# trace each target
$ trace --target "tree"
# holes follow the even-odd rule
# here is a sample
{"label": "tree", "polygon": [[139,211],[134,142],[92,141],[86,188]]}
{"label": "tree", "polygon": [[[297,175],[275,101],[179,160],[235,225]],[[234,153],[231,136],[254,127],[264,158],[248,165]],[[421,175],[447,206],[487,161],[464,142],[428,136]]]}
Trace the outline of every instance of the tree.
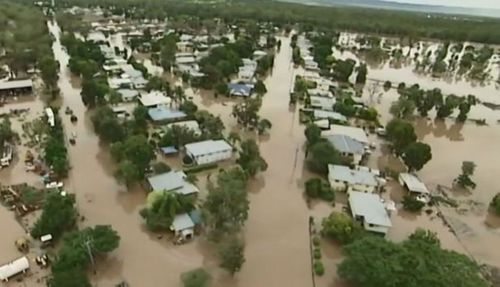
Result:
{"label": "tree", "polygon": [[122,142],[114,143],[111,147],[111,153],[114,159],[119,162],[127,160],[134,164],[139,171],[142,176],[155,156],[153,150],[146,137],[139,135],[134,135],[129,137]]}
{"label": "tree", "polygon": [[261,96],[265,94],[267,91],[267,89],[265,85],[262,80],[258,80],[255,84],[254,88],[254,92]]}
{"label": "tree", "polygon": [[347,60],[337,60],[333,68],[333,75],[336,80],[343,82],[349,82],[349,79],[354,70],[354,67],[356,62],[354,60],[350,59],[345,59]]}
{"label": "tree", "polygon": [[208,191],[208,195],[203,205],[203,212],[205,215],[207,228],[211,237],[216,240],[225,234],[232,233],[241,229],[248,216],[249,202],[246,189],[247,183],[247,174],[239,167],[225,170],[218,174],[216,184],[208,182],[207,187]]}
{"label": "tree", "polygon": [[258,131],[258,134],[261,135],[265,133],[266,131],[272,127],[272,123],[267,119],[261,119],[258,123],[257,127]]}
{"label": "tree", "polygon": [[115,173],[115,176],[118,181],[118,182],[123,183],[128,187],[129,187],[134,183],[138,181],[142,178],[141,172],[137,169],[136,165],[129,160],[122,160],[118,165],[118,167]]}
{"label": "tree", "polygon": [[241,143],[241,150],[237,162],[246,173],[251,176],[255,176],[257,172],[267,170],[268,166],[264,158],[261,157],[258,145],[252,138]]}
{"label": "tree", "polygon": [[146,226],[149,230],[155,232],[169,230],[176,215],[189,212],[195,209],[193,199],[174,192],[164,191],[153,191],[148,195],[147,202],[147,207],[141,210],[140,213],[141,217],[145,220]]}
{"label": "tree", "polygon": [[421,228],[417,228],[417,230],[409,236],[409,239],[413,242],[417,242],[419,241],[426,244],[430,244],[438,246],[440,246],[440,241],[436,233],[429,230],[426,230]]}
{"label": "tree", "polygon": [[10,119],[6,116],[0,123],[0,150],[2,150],[6,142],[9,142],[13,140],[15,136],[15,132],[12,129]]}
{"label": "tree", "polygon": [[108,143],[112,143],[124,140],[126,135],[126,132],[122,125],[120,124],[116,115],[110,107],[106,106],[102,106],[97,108],[91,118],[95,131],[99,136],[101,140]]}
{"label": "tree", "polygon": [[408,211],[413,212],[420,212],[425,205],[425,203],[419,200],[414,197],[409,195],[405,195],[403,199],[403,208]]}
{"label": "tree", "polygon": [[344,213],[332,212],[329,216],[323,219],[322,224],[322,231],[321,231],[323,235],[335,240],[342,244],[347,244],[352,242],[357,239],[361,236],[363,231],[362,227],[351,218],[351,217]]}
{"label": "tree", "polygon": [[500,193],[497,193],[492,199],[489,206],[490,206],[490,210],[494,212],[497,216],[500,216]]}
{"label": "tree", "polygon": [[392,119],[388,124],[386,128],[387,138],[392,144],[392,146],[397,155],[401,155],[404,151],[404,149],[412,143],[416,142],[417,137],[414,130],[413,126],[409,123],[403,120],[399,119]]}
{"label": "tree", "polygon": [[219,116],[217,117],[205,110],[201,110],[196,112],[194,116],[196,120],[199,124],[201,130],[203,134],[206,138],[215,139],[219,139],[223,138],[222,133],[225,129],[224,124]]}
{"label": "tree", "polygon": [[84,78],[82,85],[81,95],[83,103],[88,107],[91,108],[101,104],[105,103],[105,97],[109,90],[107,83],[102,79],[98,78],[94,78],[88,79]]}
{"label": "tree", "polygon": [[462,173],[453,181],[461,187],[466,189],[469,188],[475,189],[476,188],[476,184],[472,179],[471,177],[473,176],[476,166],[477,165],[473,162],[469,161],[464,161],[463,160],[461,169]]}
{"label": "tree", "polygon": [[392,86],[392,85],[391,81],[385,81],[383,87],[385,91],[388,91]]}
{"label": "tree", "polygon": [[236,118],[238,123],[242,125],[246,128],[253,128],[257,127],[259,121],[259,117],[258,113],[261,107],[262,103],[261,98],[250,98],[243,102],[234,106],[232,112],[232,116]]}
{"label": "tree", "polygon": [[183,287],[208,287],[210,284],[212,278],[209,272],[202,268],[198,268],[182,274],[181,276],[181,280],[183,284]]}
{"label": "tree", "polygon": [[319,178],[314,178],[307,180],[305,183],[305,189],[306,195],[310,198],[319,198],[330,202],[334,200],[335,198],[335,194],[329,183]]}
{"label": "tree", "polygon": [[92,286],[87,276],[86,271],[78,268],[70,268],[62,271],[53,272],[52,277],[49,281],[49,286],[54,287],[90,287]]}
{"label": "tree", "polygon": [[307,165],[310,170],[317,173],[324,174],[328,174],[328,164],[338,164],[341,162],[341,158],[340,154],[333,146],[330,142],[322,140],[311,146],[309,152],[309,156],[307,161]]}
{"label": "tree", "polygon": [[149,119],[148,109],[145,107],[141,105],[136,106],[133,111],[134,120],[138,128],[146,130],[148,125],[148,117]]}
{"label": "tree", "polygon": [[146,86],[146,90],[149,92],[153,90],[166,92],[168,95],[170,88],[169,82],[168,82],[157,76],[152,76],[151,79],[150,77]]}
{"label": "tree", "polygon": [[235,236],[231,236],[223,241],[218,248],[218,253],[220,260],[220,267],[225,268],[233,277],[235,273],[240,271],[245,261],[244,254],[244,250],[245,246],[243,241]]}
{"label": "tree", "polygon": [[198,106],[191,101],[189,99],[188,101],[184,101],[179,107],[179,109],[191,117],[194,116],[194,115],[198,109]]}
{"label": "tree", "polygon": [[69,230],[75,226],[77,217],[77,212],[74,206],[75,201],[74,197],[60,194],[59,192],[53,191],[47,192],[43,207],[42,214],[39,219],[35,223],[33,228],[31,231],[31,235],[35,238],[39,238],[44,235],[50,234],[56,240],[60,238],[65,231]]}
{"label": "tree", "polygon": [[165,163],[163,162],[157,162],[152,165],[154,166],[152,166],[155,173],[155,174],[159,174],[166,173],[171,171],[171,167]]}
{"label": "tree", "polygon": [[[338,267],[338,273],[340,277],[353,283],[360,287],[412,286],[422,286],[445,287],[453,286],[474,287],[484,287],[489,286],[480,274],[479,266],[468,257],[453,251],[445,250],[435,243],[428,243],[424,240],[418,239],[409,239],[401,243],[397,243],[373,236],[366,236],[344,247],[345,259]],[[380,258],[384,259],[380,265]]]}
{"label": "tree", "polygon": [[415,103],[414,101],[406,98],[400,98],[400,99],[392,103],[390,109],[390,113],[396,118],[406,119],[412,116],[413,115],[416,108]]}
{"label": "tree", "polygon": [[419,142],[415,142],[408,145],[404,150],[402,157],[404,162],[407,166],[410,171],[415,170],[421,170],[425,164],[431,160],[432,156],[431,147],[427,144]]}
{"label": "tree", "polygon": [[366,63],[362,63],[357,69],[356,83],[358,84],[362,84],[366,83],[366,80],[368,71]]}
{"label": "tree", "polygon": [[238,143],[241,142],[241,138],[238,132],[234,131],[231,131],[228,136],[228,139],[230,143],[234,146]]}
{"label": "tree", "polygon": [[317,125],[313,124],[310,124],[306,127],[305,132],[304,131],[307,141],[307,146],[309,147],[315,144],[321,140],[321,130]]}

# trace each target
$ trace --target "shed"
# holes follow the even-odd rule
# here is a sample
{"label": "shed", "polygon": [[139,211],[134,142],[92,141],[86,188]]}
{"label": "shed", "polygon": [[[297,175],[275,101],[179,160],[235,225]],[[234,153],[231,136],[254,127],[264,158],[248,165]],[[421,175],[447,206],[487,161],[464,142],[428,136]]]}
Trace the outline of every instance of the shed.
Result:
{"label": "shed", "polygon": [[31,92],[33,87],[33,83],[31,79],[27,79],[25,80],[16,80],[0,82],[0,94],[7,95],[15,95],[20,93]]}
{"label": "shed", "polygon": [[186,213],[183,213],[185,214],[176,215],[171,226],[171,230],[174,231],[175,235],[180,237],[184,239],[190,239],[193,237],[194,233],[194,229],[195,225],[190,216]]}
{"label": "shed", "polygon": [[224,160],[231,158],[233,147],[223,140],[207,140],[205,141],[187,144],[185,146],[187,154],[198,164],[204,164],[211,163]]}
{"label": "shed", "polygon": [[386,234],[392,225],[390,218],[383,202],[378,194],[374,194],[361,192],[352,191],[348,193],[349,199],[349,204],[353,218],[358,221],[360,221],[366,230],[382,234]]}
{"label": "shed", "polygon": [[167,147],[161,147],[160,150],[162,151],[163,155],[168,155],[177,154],[178,152],[178,151],[174,146],[171,146]]}
{"label": "shed", "polygon": [[117,91],[121,96],[123,101],[128,102],[135,100],[139,95],[139,93],[137,90],[127,89],[120,89]]}
{"label": "shed", "polygon": [[407,188],[409,192],[418,194],[422,194],[427,195],[430,193],[424,183],[419,180],[415,175],[407,173],[400,173],[399,176],[399,180],[400,184]]}
{"label": "shed", "polygon": [[4,281],[8,281],[10,277],[11,277],[17,274],[24,272],[29,269],[29,261],[26,257],[22,257],[20,258],[15,260],[2,266],[0,266],[0,280]]}
{"label": "shed", "polygon": [[181,119],[187,117],[187,115],[183,112],[178,110],[174,110],[166,107],[161,106],[159,107],[151,108],[147,111],[151,119],[155,122],[169,121],[174,120]]}

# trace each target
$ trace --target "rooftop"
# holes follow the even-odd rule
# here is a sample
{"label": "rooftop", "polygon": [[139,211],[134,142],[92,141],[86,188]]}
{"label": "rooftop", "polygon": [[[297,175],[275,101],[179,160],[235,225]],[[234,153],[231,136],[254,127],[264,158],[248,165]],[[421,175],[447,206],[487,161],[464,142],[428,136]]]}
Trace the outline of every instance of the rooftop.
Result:
{"label": "rooftop", "polygon": [[391,227],[392,224],[384,205],[379,195],[375,194],[361,192],[351,191],[349,194],[349,203],[353,217],[359,216],[363,217],[366,223],[380,226]]}
{"label": "rooftop", "polygon": [[407,173],[400,173],[399,176],[399,181],[407,187],[409,191],[419,193],[429,194],[429,192],[427,188],[424,183],[420,181],[417,177],[411,174]]}
{"label": "rooftop", "polygon": [[345,122],[347,122],[347,118],[343,115],[339,113],[330,111],[318,110],[313,110],[313,111],[315,119],[331,119],[340,121]]}
{"label": "rooftop", "polygon": [[355,127],[339,125],[330,125],[330,130],[324,131],[322,132],[322,136],[337,135],[344,135],[356,140],[364,144],[369,144],[369,141],[366,133],[363,129]]}
{"label": "rooftop", "polygon": [[195,193],[199,191],[197,187],[190,183],[185,180],[186,176],[185,172],[179,171],[172,171],[165,173],[146,178],[151,188],[154,192],[158,192],[171,191],[180,194],[187,195]]}
{"label": "rooftop", "polygon": [[181,121],[173,123],[168,124],[165,126],[165,130],[167,130],[173,127],[173,126],[177,126],[184,127],[188,129],[193,131],[196,134],[201,134],[201,133],[198,122],[194,120],[190,120],[186,121]]}
{"label": "rooftop", "polygon": [[184,112],[177,110],[173,110],[169,108],[162,106],[159,107],[151,108],[147,111],[150,117],[153,121],[162,121],[179,119],[187,117],[187,116]]}
{"label": "rooftop", "polygon": [[342,153],[347,153],[352,154],[363,155],[365,151],[364,149],[364,145],[361,143],[348,136],[342,135],[332,135],[324,137],[334,146],[334,147]]}
{"label": "rooftop", "polygon": [[313,107],[319,107],[325,110],[329,110],[329,111],[333,110],[333,106],[335,105],[336,101],[336,99],[334,98],[319,96],[310,96],[310,100],[312,108]]}
{"label": "rooftop", "polygon": [[167,105],[171,103],[171,99],[164,95],[164,93],[157,91],[152,91],[152,92],[145,94],[141,95],[140,100],[141,104],[146,107],[150,107],[162,105]]}
{"label": "rooftop", "polygon": [[229,90],[231,95],[243,96],[248,97],[246,96],[250,96],[252,87],[250,85],[233,83],[229,83],[228,86]]}
{"label": "rooftop", "polygon": [[31,79],[27,79],[25,80],[14,80],[10,81],[0,82],[0,90],[18,89],[23,88],[32,88],[33,84],[32,80]]}
{"label": "rooftop", "polygon": [[337,181],[346,182],[350,184],[361,184],[369,186],[377,186],[378,182],[375,174],[368,171],[360,170],[353,170],[346,166],[336,165],[328,165],[328,171],[329,169],[328,177],[330,181]]}
{"label": "rooftop", "polygon": [[171,228],[175,231],[181,231],[186,229],[190,229],[194,228],[195,225],[190,216],[186,213],[178,215],[176,215],[173,221]]}
{"label": "rooftop", "polygon": [[205,141],[187,144],[185,145],[186,151],[190,154],[195,157],[212,153],[224,152],[225,151],[232,150],[232,146],[229,145],[226,141],[222,140],[207,140]]}

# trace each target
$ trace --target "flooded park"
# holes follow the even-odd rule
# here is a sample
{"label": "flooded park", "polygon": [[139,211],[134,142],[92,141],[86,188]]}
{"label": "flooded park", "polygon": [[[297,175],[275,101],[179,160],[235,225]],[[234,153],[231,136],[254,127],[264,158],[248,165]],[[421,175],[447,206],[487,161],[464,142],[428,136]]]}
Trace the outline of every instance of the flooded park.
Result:
{"label": "flooded park", "polygon": [[[263,97],[259,115],[273,123],[267,134],[259,135],[242,127],[233,116],[233,107],[243,100],[217,95],[212,91],[195,88],[155,64],[148,55],[135,55],[151,74],[183,88],[185,95],[199,107],[219,117],[225,125],[224,135],[237,130],[243,137],[255,139],[268,166],[266,171],[258,174],[249,181],[249,216],[242,232],[245,244],[245,264],[238,274],[231,276],[219,268],[216,254],[207,239],[201,236],[182,245],[176,245],[162,236],[147,230],[139,213],[145,205],[148,193],[141,183],[129,187],[118,183],[114,175],[116,164],[111,157],[109,145],[102,143],[95,131],[91,118],[93,112],[84,105],[81,96],[81,79],[72,75],[68,66],[70,56],[61,43],[61,29],[55,21],[48,21],[47,26],[54,40],[52,50],[60,66],[58,84],[61,96],[57,103],[62,110],[69,108],[79,120],[73,122],[69,115],[61,114],[65,135],[76,134],[77,144],[68,146],[70,169],[64,188],[75,194],[79,216],[78,226],[111,225],[121,237],[120,247],[98,262],[93,273],[89,275],[93,286],[113,286],[125,280],[130,286],[180,286],[179,274],[202,266],[211,272],[215,286],[228,287],[279,286],[299,287],[310,286],[327,287],[347,287],[336,275],[336,269],[343,257],[341,247],[325,239],[321,243],[326,271],[323,277],[313,276],[311,269],[311,250],[310,217],[319,223],[333,211],[341,211],[347,204],[346,195],[338,195],[334,206],[321,202],[308,203],[304,195],[304,183],[315,175],[306,168],[305,127],[300,120],[300,107],[289,103],[296,76],[304,73],[304,69],[292,64],[291,35],[280,32],[277,37],[282,47],[275,52],[274,65],[264,81],[267,91]],[[432,212],[409,213],[400,207],[405,190],[395,179],[387,182],[383,198],[394,201],[398,209],[389,216],[393,224],[386,237],[397,242],[403,241],[419,227],[436,232],[444,248],[466,254],[479,263],[500,267],[500,251],[494,247],[500,238],[500,219],[489,212],[489,202],[500,191],[494,179],[500,170],[494,159],[500,158],[500,148],[493,143],[500,142],[500,112],[479,103],[471,108],[468,121],[460,124],[452,119],[441,120],[416,116],[410,119],[419,140],[432,146],[432,160],[417,174],[431,191],[445,190],[448,196],[457,202],[457,207],[441,206],[432,208]],[[496,79],[487,83],[476,83],[464,80],[438,78],[416,72],[413,65],[395,67],[388,62],[368,68],[368,79],[361,96],[363,103],[378,110],[380,123],[384,126],[391,120],[390,105],[400,97],[395,87],[400,83],[415,84],[426,90],[438,88],[444,93],[462,96],[472,94],[482,102],[500,104],[500,91]],[[5,186],[26,183],[36,187],[44,187],[40,177],[26,170],[21,158],[28,150],[27,145],[17,145],[17,157],[9,167],[0,171],[0,183]],[[367,138],[376,145],[366,163],[367,168],[406,172],[405,164],[390,152],[384,140],[371,132]],[[14,240],[27,234],[11,212],[0,207],[0,226],[9,232],[0,232],[2,260],[19,256],[13,245]],[[44,101],[38,97],[21,98],[0,107],[0,115],[15,109],[30,109],[26,115],[11,118],[12,128],[21,133],[23,123],[44,115]],[[473,161],[477,166],[474,178],[478,187],[471,191],[459,190],[452,186],[463,161]],[[133,53],[120,33],[113,33],[107,39],[112,46]],[[207,182],[212,173],[204,171],[197,174],[200,195],[206,194]],[[341,59],[350,58],[358,62],[362,61],[353,51],[333,49],[333,55]],[[45,286],[35,279],[27,285],[10,281],[7,286]],[[493,78],[498,78],[498,63],[491,66]],[[393,88],[383,89],[382,84],[388,80]],[[168,164],[182,166],[176,158]],[[486,120],[481,126],[473,120]]]}

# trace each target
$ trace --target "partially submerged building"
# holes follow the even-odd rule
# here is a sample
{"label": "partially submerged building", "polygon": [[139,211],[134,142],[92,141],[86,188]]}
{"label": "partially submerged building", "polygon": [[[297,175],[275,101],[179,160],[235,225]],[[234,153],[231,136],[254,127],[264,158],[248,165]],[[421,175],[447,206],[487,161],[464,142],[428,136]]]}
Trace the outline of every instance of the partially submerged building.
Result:
{"label": "partially submerged building", "polygon": [[190,120],[186,121],[181,121],[173,123],[167,124],[165,127],[164,131],[167,131],[175,126],[177,126],[185,128],[191,131],[193,131],[194,134],[199,135],[201,134],[201,131],[198,122],[194,120]]}
{"label": "partially submerged building", "polygon": [[152,176],[147,178],[151,191],[156,192],[174,192],[183,195],[187,195],[196,194],[200,191],[195,185],[191,183],[186,181],[187,175],[182,171],[172,171],[160,174]]}
{"label": "partially submerged building", "polygon": [[232,155],[233,147],[223,140],[208,140],[200,142],[187,144],[186,143],[185,147],[187,155],[191,157],[196,164],[205,164],[212,163],[229,159]]}
{"label": "partially submerged building", "polygon": [[25,80],[15,80],[0,82],[0,96],[18,96],[16,95],[31,93],[33,89],[33,82],[30,78]]}
{"label": "partially submerged building", "polygon": [[180,214],[175,216],[171,226],[170,228],[174,233],[175,237],[176,237],[182,240],[189,240],[194,236],[194,232],[195,224],[189,215],[189,214],[185,213],[184,214]]}
{"label": "partially submerged building", "polygon": [[355,165],[359,164],[362,160],[365,153],[365,146],[361,143],[348,136],[342,135],[332,135],[324,137],[341,153],[342,156],[351,160]]}
{"label": "partially submerged building", "polygon": [[353,170],[346,166],[338,165],[334,165],[330,164],[328,167],[328,179],[331,186],[334,190],[339,191],[348,191],[348,190],[364,192],[371,193],[377,192],[381,183],[376,174],[365,170]]}
{"label": "partially submerged building", "polygon": [[163,122],[174,121],[186,118],[188,116],[182,111],[173,109],[163,106],[159,106],[152,108],[148,109],[148,114],[151,120],[154,122],[158,123]]}
{"label": "partially submerged building", "polygon": [[253,86],[247,84],[229,83],[228,85],[229,93],[232,96],[234,96],[249,97],[251,94]]}
{"label": "partially submerged building", "polygon": [[162,92],[156,91],[150,91],[152,92],[140,95],[139,101],[144,107],[149,108],[155,108],[167,106],[170,106],[172,100],[168,97]]}
{"label": "partially submerged building", "polygon": [[363,129],[355,127],[350,126],[338,125],[333,124],[330,126],[330,130],[326,130],[321,133],[323,137],[333,135],[343,135],[348,136],[353,139],[365,145],[366,146],[370,144],[368,137],[366,133]]}
{"label": "partially submerged building", "polygon": [[415,175],[408,173],[400,173],[398,179],[400,184],[406,188],[410,194],[417,195],[429,196],[431,194],[430,193],[425,184],[421,181]]}
{"label": "partially submerged building", "polygon": [[363,226],[365,230],[385,235],[392,226],[391,220],[388,212],[380,196],[377,194],[366,193],[362,192],[350,191],[348,194],[349,205],[353,218]]}
{"label": "partially submerged building", "polygon": [[27,257],[22,257],[20,258],[15,260],[4,265],[0,266],[0,280],[3,281],[7,282],[10,278],[20,273],[22,273],[26,272],[29,268],[29,261]]}

